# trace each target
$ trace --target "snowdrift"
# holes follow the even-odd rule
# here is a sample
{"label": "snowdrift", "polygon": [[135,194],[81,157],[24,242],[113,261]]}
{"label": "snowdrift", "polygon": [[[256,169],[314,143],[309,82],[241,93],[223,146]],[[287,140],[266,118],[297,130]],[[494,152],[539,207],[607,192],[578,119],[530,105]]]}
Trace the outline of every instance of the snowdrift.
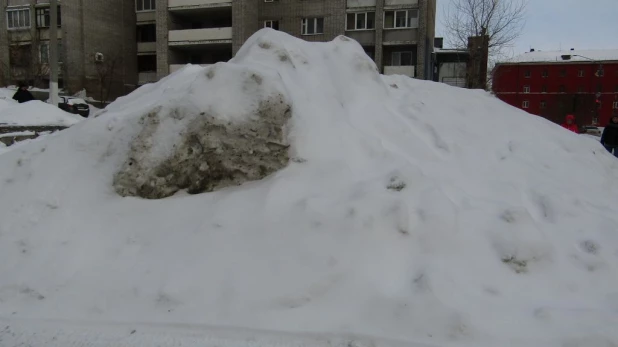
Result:
{"label": "snowdrift", "polygon": [[25,126],[63,126],[68,127],[81,121],[82,117],[65,112],[54,106],[40,101],[32,101],[21,104],[16,103],[11,100],[0,100],[0,125]]}
{"label": "snowdrift", "polygon": [[[229,63],[203,68],[191,65],[155,84],[148,85],[108,106],[100,115],[53,136],[0,155],[0,321],[31,333],[0,333],[0,337],[16,344],[34,335],[52,345],[62,329],[77,342],[105,336],[104,324],[127,326],[124,337],[110,338],[111,345],[136,345],[140,332],[130,331],[137,322],[157,331],[145,345],[184,340],[163,338],[174,327],[223,327],[309,334],[330,342],[329,336],[365,336],[365,346],[616,346],[618,342],[618,162],[597,143],[509,106],[487,94],[399,76],[382,76],[357,43],[342,36],[329,43],[308,43],[269,29],[256,33]],[[143,129],[140,119],[155,109],[183,108],[215,115],[231,123],[245,123],[244,111],[255,109],[256,98],[237,98],[236,91],[259,95],[266,87],[283,95],[293,110],[287,125],[290,161],[286,167],[264,179],[210,193],[194,195],[182,193],[158,201],[119,197],[113,187],[113,178],[128,159],[131,143]],[[166,116],[159,128],[155,154],[166,155],[175,144],[181,120]],[[265,82],[259,88],[244,82],[255,73]],[[78,333],[77,322],[90,322],[89,333]]]}

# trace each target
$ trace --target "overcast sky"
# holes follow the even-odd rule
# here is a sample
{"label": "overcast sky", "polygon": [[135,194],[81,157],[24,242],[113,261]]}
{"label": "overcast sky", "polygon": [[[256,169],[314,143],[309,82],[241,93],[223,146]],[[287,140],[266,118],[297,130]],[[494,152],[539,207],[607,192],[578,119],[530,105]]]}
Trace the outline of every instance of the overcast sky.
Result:
{"label": "overcast sky", "polygon": [[[516,42],[512,54],[517,55],[525,52],[532,48],[545,51],[562,49],[567,50],[571,48],[582,49],[618,49],[618,0],[528,0],[526,25],[522,35]],[[438,0],[436,31],[436,36],[445,36],[442,23],[444,10],[452,0]]]}

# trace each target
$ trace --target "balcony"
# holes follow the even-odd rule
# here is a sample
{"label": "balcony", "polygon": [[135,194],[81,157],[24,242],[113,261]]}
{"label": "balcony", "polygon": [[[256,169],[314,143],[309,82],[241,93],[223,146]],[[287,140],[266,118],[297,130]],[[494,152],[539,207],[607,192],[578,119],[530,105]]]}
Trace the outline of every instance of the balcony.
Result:
{"label": "balcony", "polygon": [[407,7],[405,8],[414,7],[418,7],[419,5],[419,1],[417,0],[385,0],[384,5],[385,8],[398,7]]}
{"label": "balcony", "polygon": [[384,66],[384,75],[404,75],[410,77],[414,77],[415,71],[415,66]]}
{"label": "balcony", "polygon": [[168,7],[169,11],[178,11],[198,9],[205,9],[227,7],[232,7],[232,0],[169,0]]}
{"label": "balcony", "polygon": [[152,23],[156,22],[156,12],[154,11],[149,11],[147,12],[137,12],[136,15],[136,19],[138,23]]}
{"label": "balcony", "polygon": [[376,7],[376,0],[347,0],[347,7],[351,9],[356,9],[370,7]]}
{"label": "balcony", "polygon": [[232,40],[232,27],[224,27],[222,28],[189,29],[179,30],[170,30],[168,40],[170,46],[196,46],[216,44],[231,44]]}
{"label": "balcony", "polygon": [[137,49],[138,53],[149,53],[156,52],[156,42],[138,42],[137,45]]}
{"label": "balcony", "polygon": [[155,72],[140,72],[138,75],[138,84],[141,85],[149,83],[153,83],[157,81],[157,73]]}
{"label": "balcony", "polygon": [[[170,74],[175,72],[186,66],[188,64],[171,64],[169,67],[169,72]],[[207,67],[213,64],[199,64],[199,66],[203,67]],[[194,65],[196,65],[195,63]]]}

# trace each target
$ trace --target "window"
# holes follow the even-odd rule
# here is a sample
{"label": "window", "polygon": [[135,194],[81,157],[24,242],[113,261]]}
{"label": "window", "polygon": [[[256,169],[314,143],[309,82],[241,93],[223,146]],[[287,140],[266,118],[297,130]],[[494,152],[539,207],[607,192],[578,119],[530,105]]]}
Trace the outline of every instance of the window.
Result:
{"label": "window", "polygon": [[618,109],[618,101],[614,101],[613,104],[613,109]]}
{"label": "window", "polygon": [[392,55],[392,66],[411,66],[413,65],[412,60],[412,52],[393,52]]}
{"label": "window", "polygon": [[32,57],[32,48],[30,43],[22,45],[9,45],[9,53],[11,60],[11,65],[20,68],[31,67]]}
{"label": "window", "polygon": [[600,77],[604,77],[604,69],[601,67],[599,67],[595,74],[595,76]]}
{"label": "window", "polygon": [[583,69],[580,69],[578,72],[578,77],[584,77],[585,75],[585,73]]}
{"label": "window", "polygon": [[[35,10],[36,20],[36,24],[37,28],[49,28],[50,26],[51,21],[50,16],[50,8],[48,7],[46,8],[38,8]],[[61,8],[59,5],[57,8],[57,26],[61,28]]]}
{"label": "window", "polygon": [[[49,42],[45,42],[40,44],[39,49],[39,54],[40,62],[41,64],[45,64],[49,63]],[[62,47],[62,43],[58,41],[57,48],[57,54],[58,62],[61,63],[63,62]]]}
{"label": "window", "polygon": [[565,69],[561,69],[560,72],[560,77],[566,77],[567,75],[567,70]]}
{"label": "window", "polygon": [[547,93],[547,87],[548,86],[544,85],[542,87],[542,93]]}
{"label": "window", "polygon": [[526,93],[530,93],[530,86],[524,86],[523,88],[523,92]]}
{"label": "window", "polygon": [[136,0],[136,11],[140,12],[141,11],[152,11],[156,10],[156,0]]}
{"label": "window", "polygon": [[540,104],[540,109],[545,109],[547,108],[547,104],[546,101],[541,101]]}
{"label": "window", "polygon": [[560,85],[559,88],[559,92],[562,93],[566,93],[566,87],[564,85]]}
{"label": "window", "polygon": [[30,28],[30,8],[25,8],[26,9],[7,10],[7,28],[11,29]]}
{"label": "window", "polygon": [[138,25],[137,28],[137,41],[140,42],[156,42],[156,25],[154,24],[148,24],[144,25]]}
{"label": "window", "polygon": [[279,21],[277,20],[267,20],[265,21],[264,22],[264,27],[267,28],[271,28],[277,30],[279,30]]}
{"label": "window", "polygon": [[157,59],[156,55],[139,55],[137,61],[137,65],[139,73],[140,72],[156,72],[157,70]]}
{"label": "window", "polygon": [[525,70],[524,75],[525,78],[531,78],[531,74],[530,70]]}
{"label": "window", "polygon": [[346,30],[368,30],[375,29],[375,12],[364,12],[360,13],[347,13],[347,21]]}
{"label": "window", "polygon": [[543,69],[542,73],[542,77],[545,78],[546,78],[550,75],[549,74],[547,69]]}
{"label": "window", "polygon": [[400,10],[396,11],[384,11],[384,29],[405,28],[418,28],[418,19],[419,15],[418,10]]}
{"label": "window", "polygon": [[522,108],[527,109],[529,108],[529,101],[525,100],[527,101],[523,101],[522,106]]}
{"label": "window", "polygon": [[324,30],[324,18],[303,18],[301,24],[301,31],[302,35],[310,35],[323,34]]}
{"label": "window", "polygon": [[40,46],[40,62],[43,63],[48,63],[49,61],[49,44],[47,43],[42,43]]}

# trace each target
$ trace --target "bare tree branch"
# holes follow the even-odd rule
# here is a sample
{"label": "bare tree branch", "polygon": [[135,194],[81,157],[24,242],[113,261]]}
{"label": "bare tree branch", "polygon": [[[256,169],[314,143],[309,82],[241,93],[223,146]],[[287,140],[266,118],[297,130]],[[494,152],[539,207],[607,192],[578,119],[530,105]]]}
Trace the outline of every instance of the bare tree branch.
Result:
{"label": "bare tree branch", "polygon": [[447,41],[451,46],[464,49],[468,44],[468,38],[472,36],[480,36],[484,28],[489,38],[490,55],[495,56],[505,49],[512,46],[516,39],[520,37],[525,23],[527,0],[451,0],[450,6],[445,9],[443,24],[446,30]]}

